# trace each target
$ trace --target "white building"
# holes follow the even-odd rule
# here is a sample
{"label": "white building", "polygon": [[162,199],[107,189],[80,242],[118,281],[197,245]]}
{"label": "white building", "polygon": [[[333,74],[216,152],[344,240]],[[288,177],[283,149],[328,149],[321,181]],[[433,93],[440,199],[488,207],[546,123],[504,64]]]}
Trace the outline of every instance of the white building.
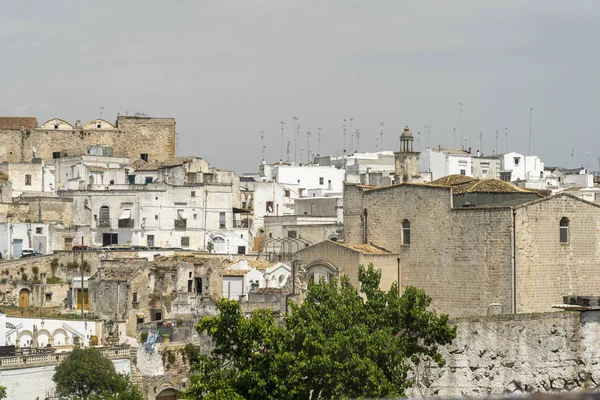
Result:
{"label": "white building", "polygon": [[472,156],[468,151],[452,149],[444,149],[440,148],[436,149],[431,148],[427,148],[420,153],[419,158],[419,172],[431,172],[431,180],[435,180],[450,175],[461,174],[459,175],[473,176],[473,165]]}
{"label": "white building", "polygon": [[345,176],[345,171],[331,166],[306,165],[300,166],[280,164],[271,165],[264,164],[261,167],[261,176],[264,180],[279,183],[284,186],[285,196],[290,199],[306,197],[309,190],[321,190],[325,193],[333,192],[336,193],[342,193]]}
{"label": "white building", "polygon": [[500,164],[501,170],[500,174],[502,180],[510,182],[521,181],[539,181],[544,178],[544,164],[538,156],[525,156],[521,153],[511,152],[499,155],[501,166]]}
{"label": "white building", "polygon": [[0,163],[0,172],[6,174],[7,178],[11,183],[12,187],[12,196],[17,197],[24,193],[35,194],[41,194],[44,192],[53,191],[54,181],[51,166],[46,166],[39,159],[39,162],[6,162]]}
{"label": "white building", "polygon": [[345,156],[327,156],[315,157],[315,164],[322,166],[332,166],[346,171],[346,181],[348,182],[379,186],[389,185],[393,183],[395,170],[395,156],[393,151],[382,151],[381,152],[365,153],[356,153]]}
{"label": "white building", "polygon": [[92,320],[87,321],[75,320],[67,320],[40,318],[9,317],[7,316],[4,321],[15,328],[7,328],[5,334],[5,338],[6,345],[14,345],[18,347],[46,347],[48,344],[52,346],[73,346],[76,336],[80,344],[84,346],[90,346],[94,335],[98,340],[99,344],[102,338],[102,323],[98,323]]}
{"label": "white building", "polygon": [[234,300],[247,299],[248,292],[258,289],[267,288],[273,288],[280,289],[284,287],[291,274],[291,267],[284,263],[270,263],[265,261],[249,260],[241,260],[224,268],[223,275],[223,292],[222,297]]}

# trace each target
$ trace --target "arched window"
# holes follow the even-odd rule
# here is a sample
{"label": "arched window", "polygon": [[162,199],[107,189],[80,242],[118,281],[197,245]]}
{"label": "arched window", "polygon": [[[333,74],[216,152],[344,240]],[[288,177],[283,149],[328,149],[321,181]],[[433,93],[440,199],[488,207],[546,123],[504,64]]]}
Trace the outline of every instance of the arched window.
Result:
{"label": "arched window", "polygon": [[110,210],[108,206],[104,206],[100,207],[98,226],[101,227],[110,227]]}
{"label": "arched window", "polygon": [[407,219],[402,222],[402,244],[405,245],[410,245],[410,223]]}
{"label": "arched window", "polygon": [[569,241],[569,220],[567,217],[563,217],[560,221],[560,243],[568,243]]}

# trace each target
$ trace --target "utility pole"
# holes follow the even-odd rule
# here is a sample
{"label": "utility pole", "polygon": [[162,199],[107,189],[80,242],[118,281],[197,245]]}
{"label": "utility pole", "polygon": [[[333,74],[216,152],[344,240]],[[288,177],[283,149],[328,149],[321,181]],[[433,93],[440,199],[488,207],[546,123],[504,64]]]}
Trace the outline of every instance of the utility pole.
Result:
{"label": "utility pole", "polygon": [[284,156],[284,128],[285,122],[281,121],[280,120],[281,128],[281,156],[280,161],[283,162]]}
{"label": "utility pole", "polygon": [[456,144],[456,127],[453,127],[453,148],[457,149]]}
{"label": "utility pole", "polygon": [[352,154],[354,151],[354,139],[353,122],[353,118],[350,118],[349,121],[349,128],[351,136],[351,146],[350,153]]}
{"label": "utility pole", "polygon": [[530,108],[529,123],[529,140],[528,151],[528,155],[532,156],[531,155],[531,144],[532,126],[532,108]]}
{"label": "utility pole", "polygon": [[508,153],[508,129],[509,128],[505,127],[505,153]]}
{"label": "utility pole", "polygon": [[321,128],[319,125],[318,130],[318,154],[316,155],[320,156],[321,154]]}
{"label": "utility pole", "polygon": [[417,152],[420,152],[420,132],[421,131],[417,132]]}
{"label": "utility pole", "polygon": [[589,169],[588,160],[589,155],[590,155],[589,149],[590,148],[586,149],[586,154],[585,152],[586,158],[586,164],[585,162],[586,169],[586,173],[589,173]]}
{"label": "utility pole", "polygon": [[289,164],[290,160],[290,143],[291,143],[288,139],[287,146],[287,161]]}
{"label": "utility pole", "polygon": [[379,143],[380,151],[383,151],[383,137],[384,125],[384,121],[380,121],[380,139]]}
{"label": "utility pole", "polygon": [[464,146],[463,150],[466,151],[467,151],[467,147],[468,137],[464,137]]}
{"label": "utility pole", "polygon": [[357,146],[356,151],[359,152],[360,152],[360,130],[358,129],[357,128],[355,134],[357,142]]}
{"label": "utility pole", "polygon": [[480,150],[479,148],[480,154],[483,154],[482,138],[482,132],[480,132],[479,136],[480,146]]}
{"label": "utility pole", "polygon": [[295,141],[295,146],[294,151],[295,149],[295,155],[294,162],[297,163],[297,139],[299,127],[298,124],[298,118],[294,116],[293,118],[295,127],[295,131],[294,135]]}

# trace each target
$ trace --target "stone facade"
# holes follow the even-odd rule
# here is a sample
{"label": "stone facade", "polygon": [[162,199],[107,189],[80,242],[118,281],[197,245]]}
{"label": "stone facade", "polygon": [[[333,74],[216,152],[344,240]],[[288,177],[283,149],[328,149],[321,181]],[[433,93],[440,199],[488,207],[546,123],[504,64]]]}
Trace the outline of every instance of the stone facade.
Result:
{"label": "stone facade", "polygon": [[43,124],[38,128],[0,128],[0,161],[25,162],[32,160],[34,148],[36,158],[40,158],[47,163],[51,163],[53,159],[65,155],[79,155],[86,154],[88,146],[102,145],[112,147],[114,156],[139,159],[143,153],[148,161],[162,161],[175,156],[175,120],[171,118],[156,118],[118,115],[114,126],[106,121],[100,120],[91,121],[82,127],[77,124],[73,126],[67,122],[59,119],[53,119]]}
{"label": "stone facade", "polygon": [[[400,285],[422,287],[433,299],[433,308],[453,316],[486,315],[490,305],[495,304],[493,312],[538,312],[551,310],[551,304],[560,303],[563,295],[593,295],[595,288],[600,287],[600,277],[593,272],[597,269],[600,241],[600,206],[563,194],[513,207],[488,205],[480,207],[452,207],[452,193],[450,187],[418,184],[402,184],[389,187],[372,189],[350,185],[345,186],[345,239],[348,244],[370,243],[400,255],[401,270]],[[563,217],[570,221],[568,243],[560,243],[560,221]],[[328,255],[326,259],[334,263],[335,258]],[[409,234],[408,244],[404,237]]]}
{"label": "stone facade", "polygon": [[469,396],[520,394],[538,392],[590,391],[600,386],[600,349],[598,345],[600,328],[600,311],[564,312],[458,320],[453,322],[457,324],[457,336],[453,344],[441,350],[446,362],[445,367],[439,368],[432,363],[424,362],[416,370],[414,387],[407,392],[408,397],[427,397],[438,396],[446,398]]}

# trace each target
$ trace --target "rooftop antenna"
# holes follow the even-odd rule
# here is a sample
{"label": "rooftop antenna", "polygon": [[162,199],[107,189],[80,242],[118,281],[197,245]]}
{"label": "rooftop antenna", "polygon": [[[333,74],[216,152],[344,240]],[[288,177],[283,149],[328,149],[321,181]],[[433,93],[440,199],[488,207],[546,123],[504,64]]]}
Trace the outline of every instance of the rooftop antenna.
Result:
{"label": "rooftop antenna", "polygon": [[575,165],[575,149],[572,149],[571,153],[572,163],[573,168]]}
{"label": "rooftop antenna", "polygon": [[459,102],[460,108],[460,137],[463,137],[463,103],[461,102]]}
{"label": "rooftop antenna", "polygon": [[294,116],[293,118],[295,126],[295,136],[294,134],[295,142],[294,148],[295,152],[295,155],[294,162],[297,163],[297,139],[299,132],[298,118]]}
{"label": "rooftop antenna", "polygon": [[289,164],[290,160],[290,143],[291,143],[288,139],[287,146],[287,161]]}
{"label": "rooftop antenna", "polygon": [[586,169],[586,173],[590,172],[589,171],[588,158],[590,154],[589,149],[590,148],[586,149],[586,154],[585,152],[586,158],[586,165],[585,163]]}
{"label": "rooftop antenna", "polygon": [[420,152],[420,133],[421,135],[420,131],[418,132],[417,133],[417,152]]}
{"label": "rooftop antenna", "polygon": [[306,134],[307,142],[307,164],[310,163],[310,139],[311,133],[309,129],[308,129]]}
{"label": "rooftop antenna", "polygon": [[284,128],[285,122],[281,121],[280,120],[281,128],[281,156],[280,161],[283,161],[284,151]]}
{"label": "rooftop antenna", "polygon": [[321,129],[322,129],[319,125],[318,130],[318,154],[316,155],[320,156],[321,152]]}
{"label": "rooftop antenna", "polygon": [[380,151],[383,151],[383,137],[384,125],[384,121],[380,121],[380,138],[379,143]]}
{"label": "rooftop antenna", "polygon": [[598,158],[599,172],[600,170],[600,157],[598,157]]}
{"label": "rooftop antenna", "polygon": [[264,127],[262,127],[261,130],[261,147],[262,157],[262,161],[265,161],[265,151],[266,147],[264,143]]}
{"label": "rooftop antenna", "polygon": [[376,144],[375,148],[376,146],[376,152],[380,151],[379,150],[379,137],[376,137],[375,146]]}
{"label": "rooftop antenna", "polygon": [[357,149],[356,147],[357,152],[359,152],[360,146],[360,130],[358,129],[356,129],[355,136],[356,136],[357,144]]}
{"label": "rooftop antenna", "polygon": [[343,152],[345,155],[346,151],[346,119],[344,119],[343,122]]}
{"label": "rooftop antenna", "polygon": [[529,138],[528,151],[528,155],[532,156],[531,155],[531,144],[532,126],[532,108],[530,108],[529,121]]}
{"label": "rooftop antenna", "polygon": [[456,127],[453,127],[453,148],[456,148]]}
{"label": "rooftop antenna", "polygon": [[300,159],[302,163],[303,153],[303,147],[301,147],[300,150]]}
{"label": "rooftop antenna", "polygon": [[499,133],[497,129],[496,132],[496,146],[495,150],[496,154],[499,154],[498,141],[498,137],[499,137],[498,133]]}
{"label": "rooftop antenna", "polygon": [[102,105],[100,105],[99,108],[99,113],[101,119],[103,116],[103,110],[106,108]]}
{"label": "rooftop antenna", "polygon": [[427,129],[428,139],[428,148],[431,148],[431,139],[430,141],[431,128],[432,128],[436,127],[434,126],[425,125],[424,128]]}
{"label": "rooftop antenna", "polygon": [[508,129],[509,128],[505,127],[505,153],[508,153]]}
{"label": "rooftop antenna", "polygon": [[480,150],[479,148],[480,154],[483,154],[482,138],[482,132],[480,132],[479,136],[480,146]]}
{"label": "rooftop antenna", "polygon": [[353,133],[351,129],[351,148],[350,150],[351,154],[354,154],[354,131]]}
{"label": "rooftop antenna", "polygon": [[467,151],[467,147],[468,137],[464,137],[464,145],[463,150],[466,151]]}

